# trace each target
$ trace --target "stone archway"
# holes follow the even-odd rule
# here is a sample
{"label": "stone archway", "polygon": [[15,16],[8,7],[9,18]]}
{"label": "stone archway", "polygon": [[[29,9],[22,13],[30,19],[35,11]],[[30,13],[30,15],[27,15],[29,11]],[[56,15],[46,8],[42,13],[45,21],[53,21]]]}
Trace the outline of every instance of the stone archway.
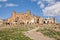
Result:
{"label": "stone archway", "polygon": [[48,24],[49,22],[50,21],[46,20],[42,22],[45,24]]}

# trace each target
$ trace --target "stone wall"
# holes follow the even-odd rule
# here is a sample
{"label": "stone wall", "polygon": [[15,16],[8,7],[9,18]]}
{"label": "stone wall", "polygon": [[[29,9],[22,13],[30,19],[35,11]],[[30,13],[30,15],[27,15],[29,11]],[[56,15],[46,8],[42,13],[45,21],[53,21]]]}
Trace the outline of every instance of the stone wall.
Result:
{"label": "stone wall", "polygon": [[47,24],[51,23],[55,23],[55,19],[51,18],[44,18],[33,15],[32,15],[30,11],[29,10],[25,13],[20,13],[22,12],[18,13],[17,14],[14,10],[12,15],[8,20],[8,22],[11,23],[16,23],[14,22],[23,23],[24,22],[26,24],[30,23],[34,23],[35,25],[35,23],[42,24],[49,23]]}
{"label": "stone wall", "polygon": [[0,19],[0,25],[2,25],[3,24],[3,20]]}

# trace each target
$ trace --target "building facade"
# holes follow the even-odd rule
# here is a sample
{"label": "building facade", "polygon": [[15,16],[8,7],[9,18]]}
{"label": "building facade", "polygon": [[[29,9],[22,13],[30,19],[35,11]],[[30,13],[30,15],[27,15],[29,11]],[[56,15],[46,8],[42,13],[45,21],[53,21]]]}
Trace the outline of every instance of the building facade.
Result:
{"label": "building facade", "polygon": [[8,19],[7,23],[13,24],[17,24],[15,23],[20,24],[36,24],[34,23],[43,24],[51,24],[55,23],[55,19],[53,18],[43,18],[38,16],[32,15],[30,11],[29,10],[25,13],[21,13],[23,12],[17,13],[14,11],[13,10],[12,16]]}
{"label": "building facade", "polygon": [[0,25],[2,25],[3,24],[3,20],[1,18],[0,20]]}

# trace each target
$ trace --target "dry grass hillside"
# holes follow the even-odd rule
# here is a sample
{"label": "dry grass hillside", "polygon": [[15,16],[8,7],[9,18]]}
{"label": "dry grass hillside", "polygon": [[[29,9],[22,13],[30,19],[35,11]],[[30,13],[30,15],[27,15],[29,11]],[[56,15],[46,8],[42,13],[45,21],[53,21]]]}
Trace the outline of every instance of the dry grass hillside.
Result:
{"label": "dry grass hillside", "polygon": [[46,36],[50,37],[51,38],[55,38],[56,40],[60,40],[60,24],[47,24],[49,25],[44,24],[44,25],[40,27],[37,31],[37,32],[41,32],[42,33]]}
{"label": "dry grass hillside", "polygon": [[18,25],[12,26],[14,25],[10,26],[12,25],[1,25],[0,28],[0,40],[33,40],[31,39],[30,38],[25,36],[24,33],[25,32],[26,32],[35,28],[39,26],[39,30],[38,28],[37,32],[40,32],[46,36],[53,38],[57,39],[55,40],[60,40],[60,24],[39,24],[38,26],[31,24],[32,25],[28,24],[29,25],[21,24],[23,25]]}

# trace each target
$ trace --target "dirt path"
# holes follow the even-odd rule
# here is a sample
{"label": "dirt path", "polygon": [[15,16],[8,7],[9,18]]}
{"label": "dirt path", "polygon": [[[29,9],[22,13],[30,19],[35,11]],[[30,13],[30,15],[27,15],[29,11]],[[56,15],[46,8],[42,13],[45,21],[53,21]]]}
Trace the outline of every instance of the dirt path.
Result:
{"label": "dirt path", "polygon": [[45,37],[42,33],[38,32],[35,31],[39,28],[34,29],[26,32],[25,31],[25,35],[31,38],[31,39],[38,40],[56,40],[54,38],[50,38],[46,36]]}

